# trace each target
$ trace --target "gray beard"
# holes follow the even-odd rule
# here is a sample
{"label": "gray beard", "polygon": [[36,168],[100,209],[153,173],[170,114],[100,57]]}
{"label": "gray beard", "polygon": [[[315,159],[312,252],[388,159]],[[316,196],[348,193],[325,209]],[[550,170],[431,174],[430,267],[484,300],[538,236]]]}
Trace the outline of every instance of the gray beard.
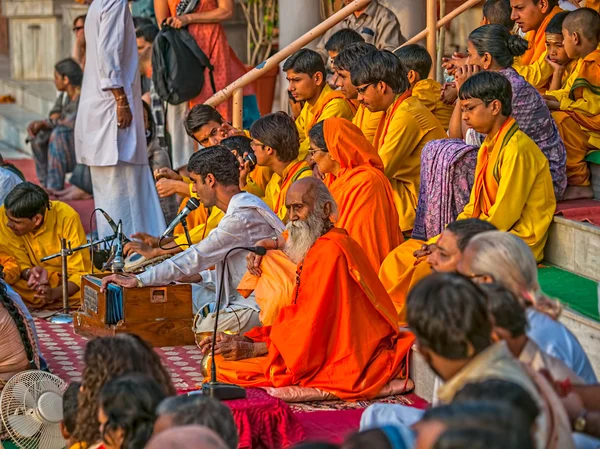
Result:
{"label": "gray beard", "polygon": [[289,237],[283,249],[283,251],[293,262],[297,264],[303,260],[310,249],[314,244],[324,233],[326,224],[323,220],[312,214],[304,221],[298,220],[294,222],[290,221],[286,227],[288,231]]}

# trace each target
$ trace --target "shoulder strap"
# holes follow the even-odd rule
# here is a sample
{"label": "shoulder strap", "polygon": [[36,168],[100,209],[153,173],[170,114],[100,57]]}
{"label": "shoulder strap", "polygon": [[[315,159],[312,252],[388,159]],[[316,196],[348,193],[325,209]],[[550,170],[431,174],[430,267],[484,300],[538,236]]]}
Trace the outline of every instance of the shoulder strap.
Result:
{"label": "shoulder strap", "polygon": [[207,55],[204,53],[195,40],[189,33],[186,29],[178,29],[179,35],[184,43],[194,54],[200,61],[202,65],[203,65],[208,69],[210,82],[214,93],[216,93],[216,89],[213,74],[214,68],[209,59]]}

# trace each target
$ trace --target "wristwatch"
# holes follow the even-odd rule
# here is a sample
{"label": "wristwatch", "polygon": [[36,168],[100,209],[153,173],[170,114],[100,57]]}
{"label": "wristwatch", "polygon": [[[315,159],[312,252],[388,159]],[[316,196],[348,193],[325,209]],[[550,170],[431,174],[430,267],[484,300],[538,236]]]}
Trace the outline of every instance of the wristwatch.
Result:
{"label": "wristwatch", "polygon": [[584,432],[587,424],[586,415],[587,417],[587,410],[584,409],[580,414],[575,420],[573,424],[573,429],[577,432]]}

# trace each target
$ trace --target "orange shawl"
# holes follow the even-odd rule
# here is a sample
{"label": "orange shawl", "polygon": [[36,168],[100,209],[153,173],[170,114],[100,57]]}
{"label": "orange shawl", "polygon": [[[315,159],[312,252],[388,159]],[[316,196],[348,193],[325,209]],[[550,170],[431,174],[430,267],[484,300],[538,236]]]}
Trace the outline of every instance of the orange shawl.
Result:
{"label": "orange shawl", "polygon": [[219,380],[250,386],[270,386],[279,387],[295,385],[322,389],[344,400],[358,400],[374,398],[390,380],[405,374],[404,362],[414,341],[414,336],[407,332],[399,332],[397,325],[397,313],[387,293],[358,245],[344,230],[334,228],[316,241],[298,268],[298,283],[293,295],[292,304],[282,309],[271,327],[258,327],[246,334],[251,340],[267,342],[268,356],[236,361],[227,361],[217,355]]}
{"label": "orange shawl", "polygon": [[530,45],[528,50],[520,57],[519,62],[522,65],[528,65],[540,59],[543,53],[546,52],[545,33],[546,28],[551,19],[557,14],[563,11],[559,6],[555,6],[550,13],[546,16],[538,29],[527,33],[526,38]]}
{"label": "orange shawl", "polygon": [[403,241],[398,220],[398,215],[393,198],[393,192],[389,181],[383,172],[383,163],[376,150],[364,136],[359,128],[343,118],[332,117],[324,120],[324,137],[331,157],[340,164],[340,170],[329,186],[331,192],[338,205],[337,227],[345,229],[352,238],[361,246],[376,273],[386,256]]}
{"label": "orange shawl", "polygon": [[[583,97],[583,89],[589,89],[595,95],[600,95],[600,50],[597,49],[586,56],[583,60],[577,77],[573,84],[569,95],[572,100],[577,100]],[[600,115],[586,115],[579,112],[571,111],[567,113],[580,125],[592,131],[600,131]]]}
{"label": "orange shawl", "polygon": [[[481,147],[478,153],[474,184],[472,192],[475,196],[472,218],[478,218],[482,213],[488,215],[491,208],[495,203],[499,185],[498,168],[496,165],[503,147],[510,139],[519,128],[512,116],[506,120],[496,135],[487,137]],[[494,165],[494,169],[491,171],[487,170],[490,163]]]}

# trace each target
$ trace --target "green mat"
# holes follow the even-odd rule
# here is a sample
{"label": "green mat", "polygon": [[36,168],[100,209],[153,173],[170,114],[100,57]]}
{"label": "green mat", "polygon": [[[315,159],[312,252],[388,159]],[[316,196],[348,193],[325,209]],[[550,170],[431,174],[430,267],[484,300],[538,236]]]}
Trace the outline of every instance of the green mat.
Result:
{"label": "green mat", "polygon": [[598,302],[598,283],[552,266],[543,267],[538,269],[539,276],[539,280],[542,290],[546,295],[560,300],[563,304],[584,315],[597,321],[600,321]]}
{"label": "green mat", "polygon": [[586,161],[592,163],[596,164],[600,164],[600,151],[591,151],[586,157]]}

